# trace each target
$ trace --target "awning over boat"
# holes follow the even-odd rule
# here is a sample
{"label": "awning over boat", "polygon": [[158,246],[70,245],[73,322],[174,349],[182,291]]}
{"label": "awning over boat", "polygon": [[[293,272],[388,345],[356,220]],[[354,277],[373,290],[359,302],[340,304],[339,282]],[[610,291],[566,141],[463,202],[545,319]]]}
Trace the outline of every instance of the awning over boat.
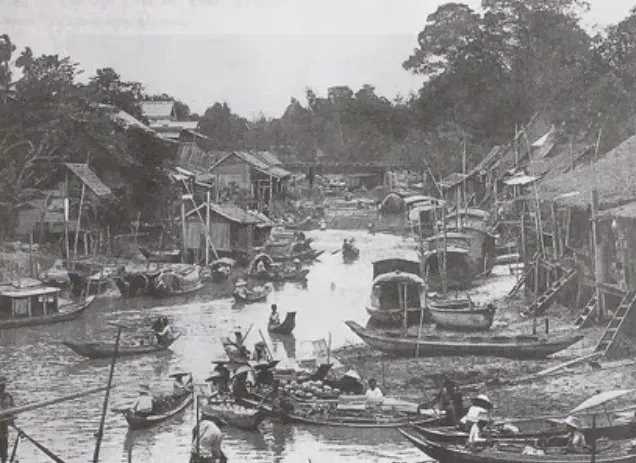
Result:
{"label": "awning over boat", "polygon": [[416,203],[425,202],[435,203],[436,204],[440,202],[441,201],[437,198],[431,196],[419,195],[413,195],[415,196],[410,196],[403,199],[406,205],[408,206]]}
{"label": "awning over boat", "polygon": [[399,282],[416,284],[420,285],[424,285],[424,280],[420,277],[411,273],[407,273],[396,271],[394,272],[384,273],[373,280],[373,285],[384,283],[394,282],[399,283]]}
{"label": "awning over boat", "polygon": [[[449,246],[446,250],[447,255],[448,254],[468,254],[469,252],[467,249],[459,248],[453,246]],[[444,253],[444,249],[435,249],[433,250],[427,251],[424,253],[424,257],[427,258],[433,255],[442,254]]]}
{"label": "awning over boat", "polygon": [[390,258],[388,259],[384,259],[373,262],[373,279],[377,278],[380,275],[397,271],[420,275],[420,263],[414,260],[399,258]]}
{"label": "awning over boat", "polygon": [[606,403],[619,397],[635,392],[632,388],[628,390],[611,390],[602,392],[591,397],[586,400],[573,409],[571,410],[570,414],[575,414]]}

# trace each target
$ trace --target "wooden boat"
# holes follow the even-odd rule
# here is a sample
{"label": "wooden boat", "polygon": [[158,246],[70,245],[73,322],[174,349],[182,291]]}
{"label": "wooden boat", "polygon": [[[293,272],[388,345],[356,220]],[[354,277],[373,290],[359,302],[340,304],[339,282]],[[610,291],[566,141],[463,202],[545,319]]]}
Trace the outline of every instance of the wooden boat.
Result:
{"label": "wooden boat", "polygon": [[447,226],[448,231],[447,235],[456,235],[467,244],[469,252],[478,275],[489,275],[492,271],[497,259],[496,236],[487,229],[483,227],[462,225],[459,229],[455,223],[451,222]]}
{"label": "wooden boat", "polygon": [[366,308],[372,320],[384,325],[399,326],[403,325],[405,313],[407,318],[407,325],[418,324],[423,313],[427,316],[427,309],[424,303],[425,283],[419,275],[419,263],[400,259],[388,259],[395,265],[391,265],[385,260],[374,262],[374,278],[372,284],[372,292],[370,300],[370,306]]}
{"label": "wooden boat", "polygon": [[267,413],[259,408],[255,409],[251,409],[238,404],[229,404],[226,402],[210,402],[202,407],[202,415],[221,425],[227,425],[244,430],[256,430],[263,421],[267,417]]}
{"label": "wooden boat", "polygon": [[343,260],[345,263],[349,262],[353,262],[359,258],[359,250],[356,246],[351,245],[350,246],[342,248],[342,256]]}
{"label": "wooden boat", "polygon": [[191,391],[178,398],[173,406],[164,411],[146,416],[140,416],[129,410],[122,411],[130,429],[142,429],[150,427],[160,423],[174,416],[182,411],[193,403],[194,397]]}
{"label": "wooden boat", "polygon": [[[91,359],[106,358],[112,358],[114,354],[115,343],[109,342],[75,343],[69,341],[65,341],[61,343],[80,355]],[[165,351],[169,349],[172,344],[181,336],[178,333],[168,344],[154,344],[131,346],[124,346],[120,345],[118,348],[118,357],[124,357],[142,355],[152,353]]]}
{"label": "wooden boat", "polygon": [[[284,264],[279,263],[275,263],[271,256],[264,253],[260,253],[250,263],[248,270],[249,277],[255,279],[263,281],[281,282],[284,281],[305,281],[310,269],[301,269],[285,267]],[[258,269],[259,263],[262,263],[262,269]]]}
{"label": "wooden boat", "polygon": [[441,307],[438,305],[433,305],[429,306],[430,315],[437,327],[443,329],[472,331],[489,330],[493,323],[496,307],[491,304],[481,307],[475,307],[470,301],[468,307],[463,307],[457,308],[453,307],[453,303],[458,305],[464,303],[465,299],[451,300],[448,307]]}
{"label": "wooden boat", "polygon": [[197,291],[203,287],[199,265],[194,265],[179,269],[177,268],[161,269],[155,278],[152,287],[152,294],[154,297],[161,298],[189,294]]}
{"label": "wooden boat", "polygon": [[[613,440],[621,440],[633,438],[636,434],[636,418],[633,413],[613,413],[609,412],[595,415],[596,422],[593,429],[592,423],[593,415],[588,415],[580,418],[583,422],[582,431],[589,443],[594,438],[605,438]],[[537,418],[531,421],[524,419],[517,422],[513,420],[505,420],[519,429],[519,433],[507,433],[499,427],[492,428],[489,435],[498,440],[534,440],[542,438],[548,438],[566,435],[568,431],[562,420]],[[440,427],[414,426],[412,430],[425,439],[435,442],[461,445],[465,444],[468,438],[468,433],[453,427],[445,426]]]}
{"label": "wooden boat", "polygon": [[59,297],[60,288],[45,286],[38,282],[33,282],[31,286],[22,287],[18,285],[0,285],[0,329],[14,328],[58,323],[73,320],[79,318],[94,300],[95,296],[87,296],[85,300],[76,302],[70,301],[62,303]]}
{"label": "wooden boat", "polygon": [[215,282],[219,282],[226,281],[236,265],[236,260],[227,257],[216,260],[209,264],[209,268],[211,273],[211,279]]}
{"label": "wooden boat", "polygon": [[444,336],[428,335],[418,338],[414,336],[404,336],[400,334],[367,329],[352,321],[346,321],[347,326],[372,348],[395,356],[414,357],[417,352],[420,357],[447,356],[479,356],[509,358],[520,360],[544,358],[569,347],[582,339],[583,335],[556,336],[550,339],[535,335],[499,336]]}
{"label": "wooden boat", "polygon": [[241,303],[247,304],[262,301],[266,299],[271,291],[271,287],[265,286],[262,291],[247,290],[245,297],[239,293],[233,291],[233,296],[236,302]]}
{"label": "wooden boat", "polygon": [[339,414],[334,413],[323,415],[310,415],[304,416],[297,414],[282,414],[281,418],[283,422],[307,425],[352,428],[399,428],[412,424],[425,425],[439,422],[439,418],[435,417],[429,417],[421,418],[411,415],[394,416],[370,413],[356,414]]}
{"label": "wooden boat", "polygon": [[295,326],[295,322],[296,312],[287,312],[285,318],[281,324],[276,325],[268,324],[268,331],[275,334],[287,335],[291,334]]}
{"label": "wooden boat", "polygon": [[140,247],[139,250],[142,255],[150,262],[175,263],[181,262],[181,250],[154,251],[144,248]]}
{"label": "wooden boat", "polygon": [[[476,451],[467,448],[463,445],[435,443],[404,429],[399,429],[400,433],[410,442],[428,456],[438,461],[446,463],[565,463],[590,463],[591,455],[581,454],[548,453],[540,455],[522,454],[524,445],[517,445],[515,451],[505,451],[506,444],[499,444],[497,447]],[[628,454],[627,449],[620,453],[598,453],[593,461],[597,463],[636,463],[636,454]]]}

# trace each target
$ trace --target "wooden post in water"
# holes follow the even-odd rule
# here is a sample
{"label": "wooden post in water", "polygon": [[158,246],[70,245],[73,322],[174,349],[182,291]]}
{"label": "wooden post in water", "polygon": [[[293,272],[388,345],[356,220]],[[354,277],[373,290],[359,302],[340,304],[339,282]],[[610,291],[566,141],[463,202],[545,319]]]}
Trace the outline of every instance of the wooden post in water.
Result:
{"label": "wooden post in water", "polygon": [[533,312],[533,329],[532,333],[536,335],[537,329],[537,311],[538,307],[537,305],[539,294],[539,279],[540,271],[539,273],[540,261],[540,254],[537,254],[535,265],[534,280],[534,293],[535,309]]}
{"label": "wooden post in water", "polygon": [[462,177],[463,175],[462,181],[463,185],[462,192],[464,206],[465,214],[462,220],[463,223],[466,219],[467,221],[468,211],[467,184],[467,178],[466,180],[467,170],[467,163],[466,144],[465,139],[463,143],[462,160]]}
{"label": "wooden post in water", "polygon": [[598,231],[597,215],[598,207],[598,192],[595,188],[592,192],[591,207],[592,236],[594,256],[595,289],[597,301],[597,320],[601,321],[605,319],[605,307],[603,295],[598,284],[604,281],[605,262],[604,261],[605,256],[600,244],[601,240]]}
{"label": "wooden post in water", "polygon": [[75,266],[75,262],[77,261],[78,247],[78,243],[81,227],[81,219],[83,204],[84,202],[86,185],[83,182],[80,195],[80,201],[79,205],[76,225],[74,246],[73,259],[73,269]]}
{"label": "wooden post in water", "polygon": [[446,219],[446,215],[445,208],[442,208],[442,216],[443,238],[443,245],[442,268],[441,276],[442,278],[442,291],[444,295],[448,292],[447,271],[447,238]]}
{"label": "wooden post in water", "polygon": [[33,244],[34,239],[33,234],[33,227],[29,235],[29,261],[30,277],[34,277],[34,273],[33,254],[33,248],[34,242]]}
{"label": "wooden post in water", "polygon": [[186,226],[186,220],[185,207],[186,195],[182,195],[181,200],[181,217],[182,239],[182,263],[185,263],[187,258],[187,248],[186,237],[187,233]]}
{"label": "wooden post in water", "polygon": [[108,382],[108,389],[106,390],[100,423],[96,436],[97,439],[93,459],[93,463],[98,463],[101,444],[103,436],[103,433],[109,398],[114,372],[118,351],[121,333],[123,325],[114,325],[118,327],[118,329],[113,356],[110,368]]}
{"label": "wooden post in water", "polygon": [[68,167],[65,171],[65,187],[64,210],[64,223],[65,243],[66,261],[66,265],[67,269],[71,269],[70,264],[71,260],[70,255],[70,244],[69,229],[70,207],[68,169]]}
{"label": "wooden post in water", "polygon": [[205,258],[205,262],[206,268],[209,264],[209,255],[210,245],[208,237],[210,233],[210,204],[211,200],[210,195],[210,190],[209,187],[206,191],[206,239]]}

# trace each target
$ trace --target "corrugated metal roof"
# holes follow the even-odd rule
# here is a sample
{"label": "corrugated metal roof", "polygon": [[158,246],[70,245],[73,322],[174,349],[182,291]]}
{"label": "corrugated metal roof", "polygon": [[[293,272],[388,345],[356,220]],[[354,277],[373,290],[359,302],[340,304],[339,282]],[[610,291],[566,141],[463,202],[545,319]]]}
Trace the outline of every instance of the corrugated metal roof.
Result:
{"label": "corrugated metal roof", "polygon": [[151,119],[163,118],[170,119],[173,115],[174,101],[145,101],[141,103],[141,108],[143,113],[145,117]]}
{"label": "corrugated metal roof", "polygon": [[112,195],[112,192],[97,176],[88,166],[87,164],[65,163],[65,164],[97,197],[104,197]]}

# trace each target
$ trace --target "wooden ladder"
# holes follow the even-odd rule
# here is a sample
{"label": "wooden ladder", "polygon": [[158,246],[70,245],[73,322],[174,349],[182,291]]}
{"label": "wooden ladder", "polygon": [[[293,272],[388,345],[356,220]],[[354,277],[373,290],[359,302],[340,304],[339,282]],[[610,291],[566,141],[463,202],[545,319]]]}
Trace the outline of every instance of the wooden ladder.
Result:
{"label": "wooden ladder", "polygon": [[617,341],[620,330],[631,309],[636,305],[636,291],[630,291],[625,294],[613,316],[610,320],[604,333],[595,349],[595,352],[599,352],[606,356],[610,356],[618,346]]}
{"label": "wooden ladder", "polygon": [[509,298],[514,297],[526,282],[528,279],[530,275],[534,270],[534,268],[535,264],[533,263],[529,265],[528,269],[523,275],[516,283],[512,289],[511,289],[507,295]]}
{"label": "wooden ladder", "polygon": [[595,292],[587,303],[585,307],[579,314],[574,323],[574,325],[580,329],[587,327],[593,319],[592,317],[596,310],[597,306],[597,296]]}
{"label": "wooden ladder", "polygon": [[577,273],[576,269],[570,269],[556,281],[527,308],[526,315],[542,315],[561,290],[569,283],[573,280]]}

